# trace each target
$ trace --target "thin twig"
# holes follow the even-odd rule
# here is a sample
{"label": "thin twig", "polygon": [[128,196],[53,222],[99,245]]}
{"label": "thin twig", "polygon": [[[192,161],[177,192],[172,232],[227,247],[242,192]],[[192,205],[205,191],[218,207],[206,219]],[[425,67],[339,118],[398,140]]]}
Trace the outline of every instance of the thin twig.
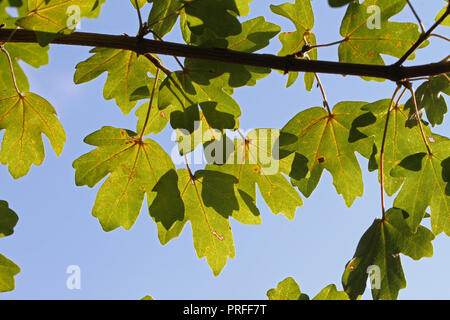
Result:
{"label": "thin twig", "polygon": [[402,98],[406,92],[407,90],[407,88],[404,88],[401,93],[399,97],[396,102],[395,107],[398,107]]}
{"label": "thin twig", "polygon": [[414,106],[416,119],[418,123],[422,138],[427,149],[428,154],[432,156],[432,151],[430,146],[427,140],[423,127],[421,119],[418,108],[417,99],[416,101],[415,91],[411,83],[407,81],[404,85],[411,93]]}
{"label": "thin twig", "polygon": [[407,3],[412,11],[418,22],[422,31],[422,33],[425,33],[426,32],[423,24],[421,20],[416,11],[409,0],[405,0],[407,1]]}
{"label": "thin twig", "polygon": [[[181,62],[178,57],[174,55],[175,56],[173,56],[177,63],[184,72],[184,69],[185,71],[184,66]],[[164,41],[157,33],[152,30],[150,32],[154,35],[156,39],[162,42]]]}
{"label": "thin twig", "polygon": [[149,118],[152,107],[154,100],[154,96],[158,82],[160,69],[158,68],[155,76],[153,85],[150,99],[149,103],[149,107],[147,111],[146,117],[144,123],[142,131],[140,135],[139,140],[142,140],[142,138],[145,134],[149,120]]}
{"label": "thin twig", "polygon": [[450,13],[450,4],[449,4],[446,11],[433,25],[427,32],[421,34],[419,38],[412,46],[395,64],[396,66],[400,66],[407,60],[409,56],[415,52],[420,46],[424,42],[427,40],[432,33],[447,17]]}
{"label": "thin twig", "polygon": [[1,46],[0,44],[0,49],[7,57],[11,74],[11,75],[15,89],[17,93],[21,98],[22,96],[21,92],[20,92],[17,84],[12,61],[12,60],[9,53],[5,48],[3,44]]}
{"label": "thin twig", "polygon": [[431,35],[430,33],[430,37],[434,36],[435,37],[440,38],[449,42],[450,42],[450,38],[448,38],[439,34],[432,33]]}
{"label": "thin twig", "polygon": [[143,37],[142,30],[143,32],[143,22],[139,6],[138,1],[139,0],[135,0],[135,6],[136,8],[139,21],[139,29],[137,38],[138,37]]}
{"label": "thin twig", "polygon": [[394,105],[394,101],[397,94],[401,87],[401,86],[402,85],[398,84],[391,99],[387,113],[386,118],[381,147],[380,154],[380,171],[379,169],[380,174],[381,196],[382,218],[384,221],[385,217],[385,212],[384,191],[384,151],[387,134],[390,115],[391,112]]}
{"label": "thin twig", "polygon": [[161,70],[169,77],[172,72],[164,66],[162,64],[157,58],[150,53],[145,53],[144,56],[157,68]]}
{"label": "thin twig", "polygon": [[186,167],[189,173],[192,185],[193,183],[194,185],[195,177],[191,170],[187,156],[187,154],[184,154],[185,161]]}
{"label": "thin twig", "polygon": [[244,135],[240,129],[237,129],[238,132],[242,139],[242,140],[247,141],[246,137]]}
{"label": "thin twig", "polygon": [[[329,115],[331,116],[332,114],[330,109],[325,91],[322,83],[317,73],[314,73],[315,79],[316,77],[318,87],[319,87],[323,97],[323,105],[327,110]],[[303,38],[306,45],[309,46],[309,44],[305,36]],[[311,60],[308,54],[306,52],[305,57],[306,59],[310,61]]]}
{"label": "thin twig", "polygon": [[344,38],[344,39],[337,41],[325,44],[314,45],[310,45],[308,44],[304,46],[302,50],[298,54],[300,55],[308,52],[314,49],[318,48],[331,46],[339,44],[343,42],[348,41],[348,39]]}

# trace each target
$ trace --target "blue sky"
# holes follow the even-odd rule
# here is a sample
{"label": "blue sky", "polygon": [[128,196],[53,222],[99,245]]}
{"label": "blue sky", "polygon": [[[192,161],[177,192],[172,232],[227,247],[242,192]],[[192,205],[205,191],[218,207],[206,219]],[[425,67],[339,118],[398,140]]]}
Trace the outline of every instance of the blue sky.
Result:
{"label": "blue sky", "polygon": [[[288,276],[294,277],[304,293],[313,296],[330,283],[335,283],[341,289],[341,278],[346,262],[352,257],[361,235],[380,214],[378,174],[367,172],[367,160],[359,157],[364,174],[364,197],[357,199],[349,209],[333,187],[331,176],[325,171],[317,189],[298,211],[293,222],[271,213],[259,194],[258,201],[263,221],[260,226],[248,226],[232,221],[236,253],[218,277],[214,277],[205,260],[198,259],[193,247],[190,225],[186,226],[180,237],[163,246],[158,242],[156,227],[144,206],[134,227],[128,231],[121,229],[106,233],[91,212],[100,183],[93,189],[75,186],[72,161],[92,149],[82,141],[85,136],[105,125],[134,129],[137,123],[133,111],[125,117],[114,102],[104,100],[102,93],[106,75],[86,84],[75,86],[73,82],[74,66],[89,56],[89,48],[53,45],[50,51],[50,64],[39,69],[25,67],[32,91],[45,97],[56,109],[67,134],[67,142],[61,156],[57,159],[46,140],[46,159],[41,167],[34,166],[26,177],[14,181],[5,166],[0,166],[0,194],[18,214],[20,219],[13,235],[0,241],[0,252],[18,264],[23,269],[16,279],[16,291],[0,294],[0,299],[137,299],[149,294],[158,299],[266,299],[266,291]],[[322,104],[322,99],[318,88],[308,93],[300,80],[289,89],[285,88],[286,77],[276,71],[255,86],[236,90],[235,97],[243,112],[240,122],[242,130],[267,127],[280,128],[299,111]],[[417,261],[401,256],[408,287],[400,292],[399,299],[450,299],[450,238],[441,233],[434,242],[434,257]],[[321,75],[331,105],[344,101],[373,101],[391,97],[394,87],[390,82],[367,82],[355,77]],[[135,34],[137,30],[136,13],[128,1],[108,0],[104,6],[99,20],[82,20],[81,31],[114,34]],[[329,8],[325,1],[313,0],[313,7],[316,13],[314,30],[320,44],[339,40],[339,24],[345,10]],[[281,25],[284,31],[292,31],[294,27],[286,20],[270,12],[268,4],[280,4],[285,1],[255,1],[251,5],[251,18],[262,15],[269,21]],[[435,38],[429,47],[419,52],[414,64],[438,61],[448,54],[448,43]],[[446,2],[438,0],[412,0],[427,28],[434,22],[434,18]],[[66,267],[77,264],[81,269],[81,290],[68,290],[66,286]],[[169,126],[155,138],[169,154],[175,144],[170,140],[171,130]],[[337,61],[337,46],[320,50],[319,59]],[[276,53],[281,47],[276,38],[261,52]],[[412,14],[406,8],[394,21],[414,21]],[[449,137],[450,127],[445,124],[432,130]],[[169,68],[177,68],[172,59],[164,58]],[[167,40],[179,41],[178,29]],[[440,27],[437,32],[449,36],[446,27]],[[387,63],[395,60],[386,56]]]}

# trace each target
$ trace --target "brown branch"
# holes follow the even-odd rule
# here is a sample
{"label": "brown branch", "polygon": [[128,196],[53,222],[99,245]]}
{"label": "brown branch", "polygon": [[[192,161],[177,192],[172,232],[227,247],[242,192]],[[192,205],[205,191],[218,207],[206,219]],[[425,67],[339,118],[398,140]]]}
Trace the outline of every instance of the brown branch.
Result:
{"label": "brown branch", "polygon": [[390,114],[394,106],[394,104],[395,98],[401,87],[401,86],[402,85],[398,84],[395,90],[389,105],[387,112],[385,124],[382,141],[380,153],[380,171],[379,169],[380,176],[381,198],[382,217],[383,221],[385,218],[385,211],[384,190],[384,154],[385,144],[387,136],[388,126],[389,122]]}
{"label": "brown branch", "polygon": [[413,14],[417,20],[420,26],[422,33],[426,33],[425,28],[419,16],[409,0],[406,0],[408,5],[410,8]]}
{"label": "brown branch", "polygon": [[405,54],[397,61],[395,65],[397,66],[401,66],[408,58],[411,55],[427,40],[435,29],[449,16],[450,12],[450,4],[449,4],[446,11],[433,25],[427,32],[421,34],[419,38]]}
{"label": "brown branch", "polygon": [[[450,72],[450,62],[444,62],[408,67],[404,67],[400,65],[393,65],[389,66],[345,63],[314,60],[309,61],[292,57],[281,57],[269,54],[261,54],[240,52],[226,49],[204,48],[181,44],[133,37],[90,33],[77,32],[54,39],[51,43],[58,44],[121,49],[134,51],[140,54],[151,53],[208,60],[261,67],[286,71],[311,72],[372,77],[387,79],[398,82],[405,79],[423,76],[434,75]],[[37,39],[34,31],[24,30],[18,30],[8,42],[36,43]],[[8,39],[14,29],[0,29],[0,41]]]}

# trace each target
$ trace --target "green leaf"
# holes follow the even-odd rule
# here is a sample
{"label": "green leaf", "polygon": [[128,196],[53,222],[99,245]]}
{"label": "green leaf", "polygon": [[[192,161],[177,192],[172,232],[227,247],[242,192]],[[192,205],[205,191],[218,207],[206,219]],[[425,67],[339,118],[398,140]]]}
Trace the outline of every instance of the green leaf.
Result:
{"label": "green leaf", "polygon": [[[49,47],[42,47],[37,44],[13,43],[8,43],[4,45],[6,50],[8,51],[11,57],[12,63],[17,84],[19,90],[25,92],[29,90],[29,86],[27,78],[18,62],[20,60],[36,68],[37,68],[48,63],[48,51]],[[4,89],[9,88],[13,90],[14,86],[7,56],[2,52],[0,52],[0,87]]]}
{"label": "green leaf", "polygon": [[302,296],[306,298],[308,296],[302,294],[299,286],[296,282],[292,277],[289,277],[278,283],[277,287],[267,291],[267,296],[269,300],[308,300],[306,299],[301,299]]}
{"label": "green leaf", "polygon": [[130,100],[135,91],[146,86],[152,87],[153,78],[148,77],[148,73],[156,75],[156,67],[144,56],[139,56],[134,52],[125,50],[101,48],[95,48],[90,51],[95,54],[85,61],[77,63],[74,79],[74,83],[79,84],[93,80],[105,72],[109,73],[104,87],[103,94],[105,99],[115,99],[117,105],[120,107],[124,114],[128,114],[138,102],[134,100]]}
{"label": "green leaf", "polygon": [[[236,120],[229,122],[230,118],[235,119],[239,117],[241,113],[239,106],[233,98],[226,92],[224,88],[217,86],[213,83],[207,84],[207,80],[202,81],[205,85],[198,84],[192,80],[192,73],[188,71],[175,71],[164,80],[160,88],[158,102],[158,106],[160,110],[167,110],[170,115],[170,122],[173,129],[185,129],[192,133],[195,129],[195,121],[200,121],[199,104],[202,108],[209,108],[215,112],[203,112],[208,122],[208,123],[217,122],[231,123],[231,128],[235,127]],[[215,119],[208,119],[209,115],[220,118],[220,122]]]}
{"label": "green leaf", "polygon": [[140,8],[144,7],[148,2],[147,0],[131,0],[130,1],[134,8],[137,8],[136,5],[136,1],[137,1],[138,8]]}
{"label": "green leaf", "polygon": [[197,35],[200,35],[207,31],[210,31],[218,37],[223,38],[241,33],[242,29],[237,16],[248,14],[248,3],[253,0],[218,0],[214,1],[206,0],[190,0],[185,8],[186,18],[186,23],[191,32]]}
{"label": "green leaf", "polygon": [[180,234],[183,229],[187,219],[184,214],[185,210],[184,204],[178,187],[179,181],[175,170],[171,170],[162,176],[153,189],[153,192],[147,196],[147,201],[150,215],[157,225],[159,239],[163,245]]}
{"label": "green leaf", "polygon": [[[305,44],[304,37],[307,40],[309,45],[312,46],[316,45],[316,40],[315,35],[311,32],[307,32],[304,34],[302,34],[297,31],[280,34],[279,39],[283,46],[278,55],[281,56],[291,55],[300,52]],[[307,91],[311,91],[314,83],[315,77],[314,73],[306,72],[304,76],[304,80]],[[287,85],[285,86],[287,87],[291,86],[298,78],[298,72],[289,72]],[[308,57],[312,60],[317,60],[317,50],[315,49],[307,53]],[[307,59],[305,57],[301,59]]]}
{"label": "green leaf", "polygon": [[47,45],[56,35],[43,34],[39,32],[45,32],[64,35],[69,34],[75,31],[76,26],[80,21],[82,17],[96,18],[99,14],[101,5],[107,0],[75,0],[71,1],[63,0],[48,0],[42,1],[28,0],[28,11],[26,15],[18,19],[16,24],[22,28],[37,31],[38,42],[42,45]]}
{"label": "green leaf", "polygon": [[[363,112],[359,109],[366,103],[362,102],[341,102],[335,106],[330,116],[324,108],[318,107],[311,108],[299,113],[284,126],[280,138],[280,145],[281,155],[294,153],[299,161],[294,161],[291,174],[292,183],[298,187],[305,196],[309,197],[317,185],[324,169],[328,170],[333,177],[333,183],[337,192],[343,196],[347,206],[351,206],[356,197],[363,195],[363,188],[362,173],[354,151],[357,151],[367,158],[372,150],[372,143],[369,138],[356,141],[352,141],[352,122]],[[306,173],[302,168],[306,165],[308,169]]]}
{"label": "green leaf", "polygon": [[[404,180],[402,177],[394,177],[390,175],[390,171],[405,157],[418,151],[426,151],[421,134],[420,129],[416,124],[418,122],[409,120],[409,111],[402,105],[392,108],[387,129],[384,151],[384,169],[383,173],[384,179],[384,185],[386,193],[391,196],[397,192]],[[383,134],[385,127],[387,112],[390,105],[390,99],[385,99],[367,105],[362,107],[362,110],[369,111],[354,120],[353,127],[362,133],[367,136],[373,137],[375,146],[371,155],[369,165],[369,170],[373,171],[379,168],[380,156]],[[430,129],[424,125],[424,129],[427,136],[431,136]]]}
{"label": "green leaf", "polygon": [[272,23],[265,21],[264,17],[260,16],[242,23],[242,31],[237,35],[232,35],[225,38],[227,45],[227,49],[243,52],[255,52],[269,45],[269,41],[279,33],[281,29],[280,27]]}
{"label": "green leaf", "polygon": [[391,175],[396,177],[400,176],[405,178],[405,182],[394,201],[394,206],[405,210],[409,215],[407,222],[413,230],[419,225],[426,213],[426,210],[429,205],[431,212],[431,225],[433,232],[437,235],[443,231],[450,236],[450,189],[449,185],[450,177],[450,140],[442,137],[443,141],[430,143],[432,150],[432,156],[425,153],[415,153],[405,158],[391,171]]}
{"label": "green leaf", "polygon": [[314,23],[314,16],[310,1],[308,0],[295,0],[295,4],[289,3],[285,3],[277,6],[273,5],[270,6],[271,11],[277,14],[285,17],[292,21],[296,27],[297,31],[303,31],[303,32],[312,30]]}
{"label": "green leaf", "polygon": [[278,148],[279,130],[271,129],[258,129],[249,132],[245,140],[235,140],[235,151],[228,157],[227,161],[224,165],[216,166],[210,166],[209,168],[232,175],[237,179],[237,197],[240,202],[240,207],[248,207],[245,217],[240,218],[234,215],[233,217],[244,223],[248,223],[248,217],[259,217],[259,213],[254,205],[256,202],[256,185],[257,185],[267,205],[274,214],[281,213],[291,220],[294,218],[297,207],[303,206],[302,199],[282,173],[288,174],[291,167],[293,156],[280,160],[278,154]]}
{"label": "green leaf", "polygon": [[[192,152],[195,148],[201,144],[205,144],[208,142],[214,141],[216,139],[221,139],[223,134],[223,130],[214,128],[217,125],[220,129],[220,122],[214,123],[209,123],[203,112],[200,112],[199,116],[199,120],[196,124],[192,133],[186,130],[180,129],[175,129],[176,135],[176,141],[178,144],[179,155],[183,155]],[[228,126],[223,120],[222,125],[233,127],[235,123],[234,118],[230,117],[227,119],[231,122]],[[213,116],[209,114],[209,119],[213,119]],[[226,119],[219,115],[219,119]]]}
{"label": "green leaf", "polygon": [[13,262],[1,254],[0,255],[0,292],[5,292],[14,290],[15,286],[14,276],[18,274],[20,272],[20,268]]}
{"label": "green leaf", "polygon": [[[443,0],[447,3],[445,7],[441,9],[437,16],[436,15],[435,21],[438,21],[440,17],[442,17],[445,13],[447,9],[449,0]],[[450,27],[450,16],[449,16],[440,24],[444,26]]]}
{"label": "green leaf", "polygon": [[58,120],[54,108],[43,98],[33,93],[27,92],[22,95],[18,95],[15,91],[8,90],[0,92],[0,129],[5,129],[0,155],[0,162],[8,166],[10,174],[16,179],[26,175],[30,169],[32,164],[39,165],[43,162],[45,155],[42,133],[46,135],[49,140],[52,147],[58,156],[61,154],[66,138],[64,130],[61,124]]}
{"label": "green leaf", "polygon": [[231,213],[232,208],[236,208],[236,201],[234,197],[233,187],[234,179],[232,176],[206,170],[197,171],[192,178],[186,169],[178,169],[179,183],[179,189],[184,203],[186,219],[191,223],[194,245],[196,251],[199,258],[205,257],[215,276],[219,274],[225,265],[228,258],[234,258],[235,252],[233,239],[231,229],[228,218]]}
{"label": "green leaf", "polygon": [[[213,81],[214,85],[224,88],[227,87],[233,88],[247,85],[252,86],[256,84],[256,81],[263,78],[269,74],[271,70],[267,68],[256,67],[212,61],[187,58],[185,61],[185,67],[190,73],[194,81],[200,84],[208,84]],[[246,52],[255,52],[267,46],[269,42],[280,30],[278,26],[265,21],[264,17],[259,17],[246,21],[242,23],[242,32],[237,35],[233,35],[217,41],[212,40],[207,45],[219,48],[226,48],[232,50]],[[202,44],[197,41],[196,45]]]}
{"label": "green leaf", "polygon": [[[411,23],[390,22],[389,19],[403,10],[407,1],[399,0],[367,0],[360,4],[355,1],[350,3],[340,28],[340,33],[346,41],[342,42],[339,46],[339,62],[385,65],[381,54],[389,55],[400,58],[406,52],[406,48],[408,48],[416,42],[420,35],[418,25]],[[379,26],[376,20],[377,13],[379,13]],[[377,80],[372,78],[362,77],[367,80]],[[373,10],[379,8],[379,12]],[[411,54],[410,59],[415,58]],[[374,5],[378,7],[371,7]]]}
{"label": "green leaf", "polygon": [[[302,294],[299,286],[295,280],[291,277],[289,277],[279,283],[276,288],[270,289],[267,293],[269,300],[309,300],[308,295]],[[345,292],[337,290],[335,284],[331,284],[326,287],[319,292],[312,300],[349,300],[348,296]]]}
{"label": "green leaf", "polygon": [[[280,34],[279,39],[282,44],[282,48],[277,55],[281,56],[292,55],[301,51],[306,44],[304,40],[305,38],[311,46],[316,45],[316,37],[311,31],[314,25],[314,15],[310,1],[296,0],[295,4],[287,3],[277,6],[271,5],[271,11],[285,17],[292,21],[296,28],[296,31],[292,32],[287,32]],[[306,88],[309,92],[312,88],[314,80],[314,73],[305,73],[304,77]],[[298,72],[290,72],[288,78],[287,87],[291,86],[296,80],[298,76]],[[313,50],[308,52],[308,57],[312,60],[317,60],[317,50]]]}
{"label": "green leaf", "polygon": [[179,11],[183,6],[184,1],[180,0],[158,0],[153,3],[152,8],[149,15],[148,22],[149,27],[160,37],[164,37],[165,35],[171,31],[177,20],[179,15]]}
{"label": "green leaf", "polygon": [[[156,134],[162,131],[166,126],[169,121],[170,114],[166,114],[165,112],[158,109],[157,102],[157,96],[155,93],[154,99],[150,111],[149,118],[146,129],[144,135],[145,136],[151,133]],[[146,102],[139,107],[136,111],[135,114],[138,118],[136,129],[137,132],[142,132],[149,106],[149,102]]]}
{"label": "green leaf", "polygon": [[14,232],[13,230],[18,221],[18,217],[16,213],[8,207],[8,203],[6,201],[0,200],[0,238],[5,237],[10,235]]}
{"label": "green leaf", "polygon": [[[444,116],[447,112],[447,105],[444,97],[442,93],[450,94],[450,89],[449,80],[444,76],[439,76],[437,77],[432,77],[427,81],[421,84],[417,89],[415,93],[416,98],[419,109],[425,109],[428,119],[432,126],[443,123]],[[412,98],[407,101],[406,106],[410,111],[410,115],[414,113],[414,106]]]}
{"label": "green leaf", "polygon": [[[73,166],[76,170],[75,181],[78,186],[85,185],[92,187],[106,176],[110,174],[99,190],[92,212],[94,216],[98,218],[105,231],[111,231],[121,226],[128,230],[132,227],[139,214],[145,194],[150,194],[160,179],[170,171],[175,169],[171,159],[159,145],[151,139],[139,140],[137,134],[131,131],[109,127],[104,127],[85,138],[85,143],[99,147],[74,161]],[[180,221],[183,218],[181,213]]]}
{"label": "green leaf", "polygon": [[364,293],[368,273],[371,273],[372,295],[374,299],[379,299],[388,300],[397,298],[399,290],[406,287],[406,281],[403,272],[399,254],[402,253],[416,260],[425,257],[431,257],[433,254],[433,248],[431,242],[434,238],[433,233],[420,225],[416,232],[412,232],[405,220],[404,216],[406,213],[399,209],[389,209],[385,215],[385,219],[376,219],[368,230],[363,235],[358,245],[353,258],[347,264],[342,279],[344,289],[351,299],[356,299]]}
{"label": "green leaf", "polygon": [[319,292],[312,300],[349,300],[349,298],[346,292],[344,291],[338,291],[335,285],[334,284],[330,284]]}

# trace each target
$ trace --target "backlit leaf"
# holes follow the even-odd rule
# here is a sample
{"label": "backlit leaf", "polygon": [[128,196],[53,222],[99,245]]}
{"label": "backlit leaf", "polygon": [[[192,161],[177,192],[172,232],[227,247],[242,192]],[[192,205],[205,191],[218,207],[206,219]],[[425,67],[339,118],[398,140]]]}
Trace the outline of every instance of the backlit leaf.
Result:
{"label": "backlit leaf", "polygon": [[449,184],[450,178],[450,142],[447,138],[441,137],[443,141],[430,143],[432,150],[432,155],[428,155],[426,152],[413,154],[405,158],[391,171],[391,175],[405,177],[405,182],[394,201],[394,206],[405,210],[409,215],[407,222],[413,230],[419,225],[426,213],[426,210],[429,205],[431,212],[431,225],[433,232],[437,235],[443,231],[450,236],[450,188]]}
{"label": "backlit leaf", "polygon": [[153,80],[147,75],[150,73],[154,75],[156,72],[156,68],[148,59],[143,56],[139,56],[134,52],[125,50],[101,48],[94,48],[91,52],[93,56],[77,65],[74,77],[74,83],[79,84],[93,80],[105,72],[109,73],[104,87],[103,94],[105,99],[115,99],[117,105],[120,107],[124,114],[128,114],[138,102],[134,100],[130,101],[133,93],[140,88],[147,86],[151,88]]}
{"label": "backlit leaf", "polygon": [[[352,141],[351,137],[352,122],[363,112],[359,109],[366,103],[362,102],[341,102],[333,109],[331,115],[323,108],[317,107],[308,109],[299,113],[284,126],[280,138],[280,149],[282,153],[289,154],[294,153],[300,161],[294,161],[291,176],[293,184],[299,187],[302,193],[308,197],[316,187],[325,168],[333,175],[333,183],[338,193],[342,195],[347,206],[351,206],[356,197],[363,195],[363,188],[362,173],[355,154],[356,151],[368,158],[372,150],[372,144],[369,138],[358,141]],[[306,171],[295,168],[305,166],[310,170]]]}
{"label": "backlit leaf", "polygon": [[[391,169],[407,156],[421,150],[426,151],[422,138],[419,127],[412,122],[410,126],[408,119],[409,111],[402,105],[394,107],[391,111],[388,125],[384,150],[384,169],[383,173],[384,177],[384,185],[386,193],[391,196],[399,189],[403,181],[403,177],[394,177],[390,175]],[[375,170],[379,168],[380,154],[387,113],[391,101],[387,99],[375,102],[362,107],[362,110],[368,111],[356,119],[353,124],[354,128],[366,135],[374,138],[375,147],[370,158],[369,170]],[[424,129],[427,136],[431,136],[430,129],[424,125]]]}
{"label": "backlit leaf", "polygon": [[0,200],[0,238],[8,236],[12,234],[14,228],[18,221],[18,217],[16,213],[8,207],[8,203],[6,201]]}
{"label": "backlit leaf", "polygon": [[[92,211],[93,215],[98,218],[105,231],[111,231],[121,226],[128,230],[132,227],[140,211],[145,194],[150,194],[160,179],[170,171],[175,169],[170,157],[157,143],[150,139],[146,139],[141,142],[135,132],[111,127],[104,127],[85,138],[85,143],[99,147],[74,161],[73,166],[76,170],[75,179],[78,186],[85,185],[92,187],[109,174],[107,179],[100,188]],[[182,212],[179,219],[183,219]]]}
{"label": "backlit leaf", "polygon": [[0,129],[5,129],[0,156],[1,163],[7,165],[10,173],[16,179],[26,175],[30,169],[32,164],[41,165],[45,157],[44,145],[41,134],[45,134],[58,157],[61,154],[66,138],[64,130],[56,115],[54,108],[43,98],[33,93],[27,92],[21,95],[14,91],[9,90],[0,92]]}
{"label": "backlit leaf", "polygon": [[[290,3],[286,3],[277,6],[273,5],[270,6],[272,12],[287,18],[295,25],[296,30],[292,32],[287,32],[280,34],[279,39],[282,44],[282,48],[277,55],[281,56],[292,55],[301,51],[305,45],[305,38],[310,46],[316,45],[316,37],[311,31],[314,25],[314,16],[310,0],[296,0],[294,4]],[[305,73],[304,77],[306,88],[309,92],[312,88],[314,80],[314,73]],[[298,72],[290,72],[288,77],[287,88],[294,83],[298,76]],[[317,50],[312,50],[307,53],[309,58],[313,60],[317,60]]]}
{"label": "backlit leaf", "polygon": [[14,276],[18,274],[20,272],[20,268],[13,262],[1,254],[0,255],[0,292],[5,292],[14,290],[15,286]]}
{"label": "backlit leaf", "polygon": [[396,299],[400,290],[406,287],[406,280],[404,276],[399,254],[402,253],[416,260],[425,257],[431,257],[433,254],[433,248],[431,242],[434,238],[433,233],[424,227],[420,226],[415,233],[411,231],[406,222],[404,217],[406,213],[399,209],[391,209],[386,212],[385,219],[376,219],[368,230],[363,235],[358,245],[354,256],[347,264],[342,278],[342,282],[345,290],[351,299],[357,299],[364,293],[366,286],[367,278],[370,272],[372,287],[372,295],[374,299],[378,299],[387,300]]}
{"label": "backlit leaf", "polygon": [[267,295],[269,300],[300,300],[301,295],[301,291],[299,286],[296,282],[292,277],[289,277],[279,283],[276,288],[267,291]]}
{"label": "backlit leaf", "polygon": [[[447,112],[447,105],[444,97],[442,93],[450,94],[450,84],[448,79],[444,76],[440,76],[436,77],[433,77],[429,80],[421,84],[417,89],[415,93],[418,106],[419,109],[425,108],[428,121],[430,122],[432,126],[443,123],[444,116]],[[414,113],[414,105],[411,97],[411,99],[407,101],[406,106],[410,111],[410,115]]]}
{"label": "backlit leaf", "polygon": [[[380,54],[384,54],[400,58],[417,40],[420,34],[418,25],[411,23],[390,22],[389,19],[403,10],[407,3],[403,0],[367,0],[360,4],[356,1],[350,3],[347,10],[340,29],[340,33],[346,41],[342,42],[339,46],[339,62],[384,65],[384,61]],[[410,59],[415,58],[411,54]],[[371,78],[363,77],[366,80]]]}

